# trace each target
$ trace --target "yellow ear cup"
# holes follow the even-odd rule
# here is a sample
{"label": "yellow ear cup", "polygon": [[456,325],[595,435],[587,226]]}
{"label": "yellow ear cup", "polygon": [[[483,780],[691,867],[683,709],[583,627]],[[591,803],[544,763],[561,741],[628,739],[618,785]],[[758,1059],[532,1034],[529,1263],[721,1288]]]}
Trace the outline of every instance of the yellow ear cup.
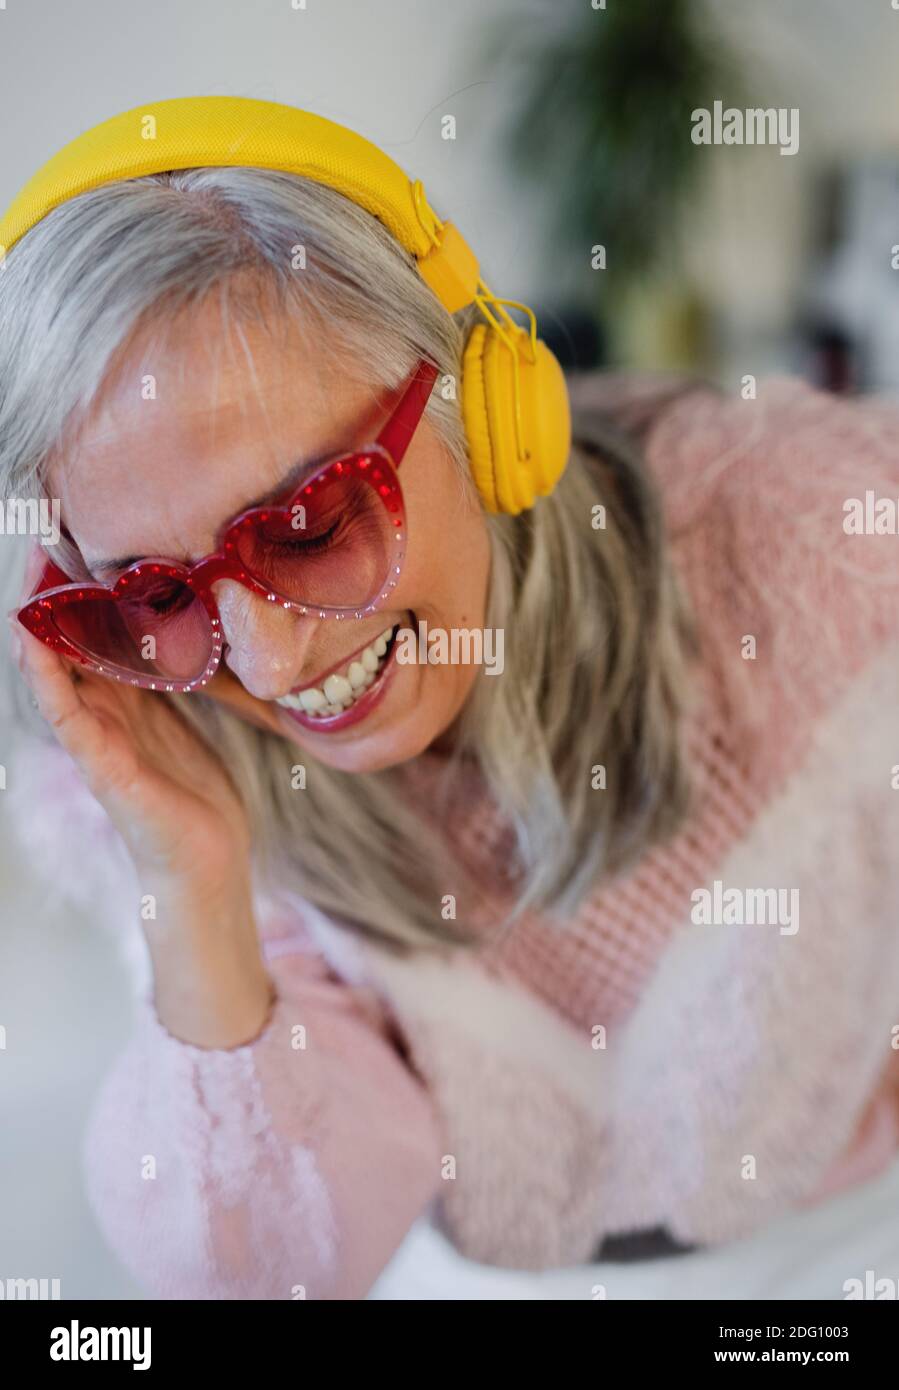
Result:
{"label": "yellow ear cup", "polygon": [[520,412],[520,431],[516,423],[513,349],[490,324],[477,324],[471,331],[463,355],[462,412],[469,448],[472,475],[487,511],[516,514],[533,506],[536,498],[551,492],[568,463],[571,440],[571,427],[568,391],[561,368],[553,353],[538,339],[532,361],[531,340],[525,330],[516,328],[504,336],[515,344],[518,360]]}
{"label": "yellow ear cup", "polygon": [[[354,132],[317,115],[280,104],[248,98],[215,96],[171,99],[126,111],[83,133],[48,160],[26,185],[0,219],[0,270],[5,253],[46,214],[61,203],[99,185],[171,169],[243,165],[280,169],[329,185],[376,216],[415,258],[420,274],[450,314],[476,301],[487,319],[470,333],[463,360],[462,407],[475,481],[488,511],[516,514],[552,490],[565,467],[570,449],[570,420],[567,389],[559,363],[536,335],[536,322],[527,306],[497,299],[481,281],[477,258],[455,226],[439,219],[429,205],[420,181],[412,182],[388,155]],[[529,335],[504,312],[507,303],[529,313],[533,330]]]}

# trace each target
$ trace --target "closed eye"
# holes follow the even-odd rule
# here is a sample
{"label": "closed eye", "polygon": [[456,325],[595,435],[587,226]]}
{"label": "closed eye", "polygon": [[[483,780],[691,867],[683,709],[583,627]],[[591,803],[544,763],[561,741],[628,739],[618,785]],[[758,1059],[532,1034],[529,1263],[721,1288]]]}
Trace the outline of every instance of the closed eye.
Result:
{"label": "closed eye", "polygon": [[170,616],[187,607],[195,600],[195,594],[183,583],[161,584],[157,588],[137,594],[131,601],[122,600],[133,615],[139,612],[149,613],[157,617]]}
{"label": "closed eye", "polygon": [[313,553],[324,550],[330,545],[339,530],[340,523],[338,519],[325,531],[313,536],[302,535],[283,539],[267,535],[262,536],[265,544],[281,553],[292,554]]}

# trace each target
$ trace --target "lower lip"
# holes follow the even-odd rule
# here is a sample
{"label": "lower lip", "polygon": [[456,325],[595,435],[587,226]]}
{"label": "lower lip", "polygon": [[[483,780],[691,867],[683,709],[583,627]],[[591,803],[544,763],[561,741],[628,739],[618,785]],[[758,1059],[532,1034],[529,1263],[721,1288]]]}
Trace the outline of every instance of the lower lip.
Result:
{"label": "lower lip", "polygon": [[337,715],[327,717],[313,716],[301,710],[294,710],[279,706],[280,712],[285,718],[309,731],[326,734],[337,733],[357,723],[368,716],[383,699],[395,672],[397,664],[395,659],[396,643],[394,639],[387,661],[381,670],[375,683],[346,710]]}

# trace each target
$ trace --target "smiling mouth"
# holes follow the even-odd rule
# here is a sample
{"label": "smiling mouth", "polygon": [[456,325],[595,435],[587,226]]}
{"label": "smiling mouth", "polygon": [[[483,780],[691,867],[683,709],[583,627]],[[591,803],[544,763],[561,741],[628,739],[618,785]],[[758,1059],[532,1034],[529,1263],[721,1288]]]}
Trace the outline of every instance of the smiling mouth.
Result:
{"label": "smiling mouth", "polygon": [[313,685],[290,693],[273,702],[290,711],[296,711],[312,719],[331,719],[348,710],[366,695],[378,681],[389,660],[393,643],[401,623],[384,630],[368,645],[342,666],[335,669],[318,685]]}

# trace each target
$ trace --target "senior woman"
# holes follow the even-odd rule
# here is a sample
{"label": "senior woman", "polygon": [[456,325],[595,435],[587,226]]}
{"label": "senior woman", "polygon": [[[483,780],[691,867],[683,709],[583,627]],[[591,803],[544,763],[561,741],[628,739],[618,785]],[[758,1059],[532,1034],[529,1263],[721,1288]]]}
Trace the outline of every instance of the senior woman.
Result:
{"label": "senior woman", "polygon": [[[729,1240],[879,1171],[897,1152],[899,965],[895,704],[899,688],[896,539],[844,525],[844,502],[867,489],[899,493],[894,414],[775,381],[733,400],[704,387],[590,379],[573,384],[574,430],[559,364],[486,287],[470,247],[392,160],[352,132],[293,108],[240,98],[170,100],[119,115],[77,139],[38,172],[0,223],[0,474],[5,496],[59,498],[63,531],[50,559],[35,546],[12,636],[18,663],[44,724],[90,789],[71,796],[58,776],[15,799],[21,835],[59,879],[124,844],[131,867],[114,907],[142,930],[150,970],[132,1037],[97,1096],[84,1145],[86,1189],[109,1242],[145,1287],[160,1297],[363,1297],[415,1221],[426,1213],[469,1258],[533,1270],[588,1261],[629,1233],[656,1232],[673,1249]],[[89,805],[103,807],[104,834],[88,837]]]}

